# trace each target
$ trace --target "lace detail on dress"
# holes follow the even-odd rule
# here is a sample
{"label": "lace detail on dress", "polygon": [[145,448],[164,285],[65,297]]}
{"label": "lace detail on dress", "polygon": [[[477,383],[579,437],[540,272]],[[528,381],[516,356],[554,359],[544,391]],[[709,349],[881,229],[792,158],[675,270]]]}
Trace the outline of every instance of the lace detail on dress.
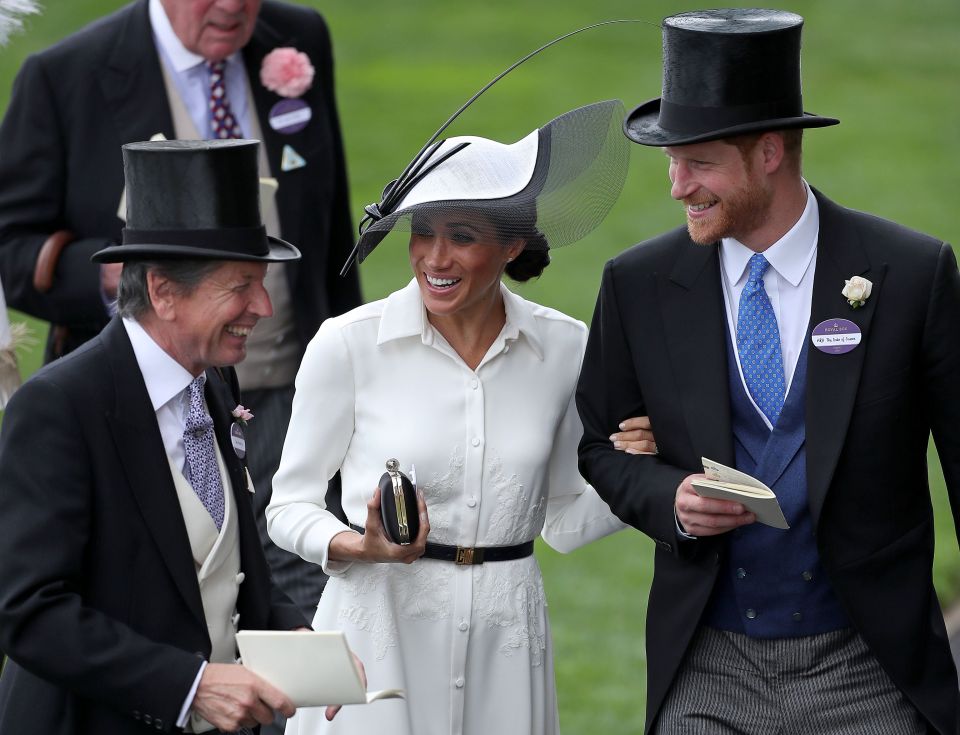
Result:
{"label": "lace detail on dress", "polygon": [[379,595],[373,610],[365,605],[355,604],[341,608],[338,615],[339,619],[353,624],[356,629],[368,632],[378,660],[382,660],[385,656],[389,647],[396,646],[397,628],[392,609],[383,595]]}
{"label": "lace detail on dress", "polygon": [[452,564],[441,562],[416,562],[411,565],[389,565],[400,568],[399,573],[392,577],[393,595],[398,604],[398,611],[403,617],[436,620],[451,618],[453,605],[453,576],[455,569]]}
{"label": "lace detail on dress", "polygon": [[485,621],[489,627],[507,629],[503,644],[498,649],[504,656],[510,656],[522,648],[528,648],[531,666],[542,666],[546,647],[545,612],[546,600],[539,568],[534,559],[511,564],[510,574],[504,574],[502,569],[494,565],[478,567],[474,574],[474,612],[477,618]]}
{"label": "lace detail on dress", "polygon": [[453,567],[447,565],[415,563],[411,565],[395,564],[368,564],[356,563],[343,578],[345,599],[352,599],[355,603],[341,609],[338,617],[370,635],[378,660],[384,658],[389,648],[397,645],[398,631],[396,616],[413,619],[443,620],[451,617],[453,608],[452,581]]}
{"label": "lace detail on dress", "polygon": [[428,508],[430,527],[430,540],[439,543],[456,543],[457,536],[453,529],[453,509],[456,503],[461,501],[463,493],[463,477],[465,457],[460,445],[454,445],[446,471],[441,475],[434,474],[421,486]]}
{"label": "lace detail on dress", "polygon": [[490,480],[489,492],[492,497],[485,495],[483,502],[494,502],[495,506],[490,518],[484,545],[510,545],[524,542],[536,537],[542,529],[545,520],[546,508],[546,498],[541,495],[534,500],[531,491],[521,484],[517,474],[505,475],[501,458],[491,451],[488,468]]}

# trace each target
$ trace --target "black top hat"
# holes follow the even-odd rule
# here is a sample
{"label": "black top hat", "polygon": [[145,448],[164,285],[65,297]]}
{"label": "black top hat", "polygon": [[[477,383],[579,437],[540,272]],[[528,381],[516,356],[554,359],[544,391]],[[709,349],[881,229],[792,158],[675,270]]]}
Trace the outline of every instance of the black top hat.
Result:
{"label": "black top hat", "polygon": [[663,23],[663,76],[662,97],[645,102],[633,110],[624,121],[624,134],[634,142],[651,146],[681,145],[770,130],[827,126],[837,124],[839,120],[803,112],[802,106],[800,60],[802,17],[787,11],[737,8],[686,12],[666,18]]}
{"label": "black top hat", "polygon": [[126,188],[127,225],[122,231],[122,244],[110,246],[95,253],[91,260],[102,263],[158,259],[196,259],[276,262],[300,259],[300,251],[292,244],[267,235],[261,220],[259,201],[258,140],[175,140],[128,143],[122,147]]}

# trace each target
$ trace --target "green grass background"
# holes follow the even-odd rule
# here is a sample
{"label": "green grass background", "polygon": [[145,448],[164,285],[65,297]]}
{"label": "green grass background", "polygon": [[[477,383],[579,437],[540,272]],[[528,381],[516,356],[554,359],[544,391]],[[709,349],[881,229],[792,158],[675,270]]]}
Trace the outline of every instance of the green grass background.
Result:
{"label": "green grass background", "polygon": [[[956,201],[960,184],[960,4],[955,0],[877,0],[869,3],[850,0],[768,0],[767,6],[793,10],[805,16],[803,71],[806,110],[840,118],[841,126],[808,132],[805,142],[805,173],[810,182],[843,204],[889,217],[957,244],[960,240]],[[323,12],[331,26],[336,50],[338,95],[346,143],[355,213],[373,200],[450,113],[494,75],[528,51],[572,29],[610,18],[638,18],[655,23],[667,14],[702,6],[668,1],[582,0],[409,0],[403,3],[384,0],[301,0]],[[545,546],[537,550],[545,575],[555,640],[561,719],[566,733],[639,732],[643,719],[645,663],[643,625],[651,562],[651,544],[636,532],[622,533],[563,558]],[[450,134],[471,133],[511,142],[565,110],[600,99],[621,98],[628,107],[660,94],[660,30],[649,24],[625,24],[587,32],[546,51],[492,89],[451,128]],[[682,211],[669,197],[665,161],[662,152],[634,146],[626,189],[607,221],[583,242],[554,252],[554,262],[540,281],[520,289],[526,295],[589,321],[603,263],[628,245],[682,222]],[[120,5],[121,0],[45,0],[43,15],[28,21],[26,31],[0,52],[0,109],[4,109],[13,77],[23,58]],[[931,451],[931,476],[937,515],[936,584],[945,602],[960,597],[960,557],[935,454]],[[365,297],[375,299],[404,284],[410,276],[403,246],[381,246],[361,267]],[[37,368],[40,348],[21,355],[25,374]]]}

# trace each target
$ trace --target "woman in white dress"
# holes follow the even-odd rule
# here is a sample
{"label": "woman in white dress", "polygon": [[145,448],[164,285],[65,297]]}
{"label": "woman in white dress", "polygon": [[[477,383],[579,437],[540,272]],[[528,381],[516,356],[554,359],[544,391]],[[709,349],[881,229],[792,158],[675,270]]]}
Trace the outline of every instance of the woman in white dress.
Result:
{"label": "woman in white dress", "polygon": [[[624,527],[578,473],[576,448],[582,431],[573,397],[586,340],[586,325],[552,309],[523,300],[500,282],[504,273],[519,281],[539,274],[549,261],[548,248],[579,238],[601,221],[622,187],[628,155],[619,128],[621,105],[611,101],[572,111],[510,146],[479,138],[452,138],[423,155],[387,215],[382,204],[358,245],[361,260],[391,230],[410,230],[409,251],[414,278],[403,290],[325,322],[307,350],[297,380],[293,412],[267,518],[270,535],[278,545],[320,565],[330,577],[313,622],[314,629],[342,629],[365,666],[370,689],[404,688],[407,699],[344,707],[334,723],[325,721],[322,709],[302,709],[288,724],[287,735],[390,733],[394,735],[539,735],[558,732],[550,631],[541,574],[531,549],[537,534],[563,553]],[[391,457],[405,470],[414,464],[420,492],[421,533],[409,547],[393,544],[383,531],[377,481]],[[340,470],[348,527],[323,507],[327,480]],[[435,558],[436,544],[473,550],[473,565]],[[651,439],[637,431],[625,439]],[[649,449],[652,442],[639,442],[633,449]]]}

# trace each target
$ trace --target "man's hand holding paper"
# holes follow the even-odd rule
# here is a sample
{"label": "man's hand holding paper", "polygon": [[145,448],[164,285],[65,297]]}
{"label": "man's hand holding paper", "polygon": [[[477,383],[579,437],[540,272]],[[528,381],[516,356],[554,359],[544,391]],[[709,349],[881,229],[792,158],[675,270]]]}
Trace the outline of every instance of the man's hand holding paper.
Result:
{"label": "man's hand holding paper", "polygon": [[682,530],[693,536],[711,536],[721,534],[756,521],[756,516],[745,508],[741,503],[704,497],[699,496],[692,484],[693,480],[708,479],[704,473],[688,475],[677,488],[675,503],[676,516]]}
{"label": "man's hand holding paper", "polygon": [[364,666],[360,660],[350,649],[343,633],[338,631],[289,631],[243,630],[236,635],[243,666],[248,670],[285,693],[296,707],[328,706],[324,715],[330,721],[339,710],[341,704],[355,704],[368,703],[381,699],[405,697],[403,690],[391,689],[367,692],[367,681]]}
{"label": "man's hand holding paper", "polygon": [[204,669],[192,708],[195,713],[220,730],[232,732],[244,727],[254,727],[260,724],[268,724],[274,720],[274,711],[279,711],[286,717],[291,717],[295,711],[294,705],[286,695],[256,674],[238,665],[210,663]]}
{"label": "man's hand holding paper", "polygon": [[[752,518],[751,522],[756,521],[777,529],[789,529],[789,525],[784,516],[775,493],[761,481],[750,475],[707,458],[703,456],[702,461],[705,474],[687,477],[693,491],[703,499],[710,499],[743,508]],[[707,506],[716,508],[723,514],[723,506]]]}

